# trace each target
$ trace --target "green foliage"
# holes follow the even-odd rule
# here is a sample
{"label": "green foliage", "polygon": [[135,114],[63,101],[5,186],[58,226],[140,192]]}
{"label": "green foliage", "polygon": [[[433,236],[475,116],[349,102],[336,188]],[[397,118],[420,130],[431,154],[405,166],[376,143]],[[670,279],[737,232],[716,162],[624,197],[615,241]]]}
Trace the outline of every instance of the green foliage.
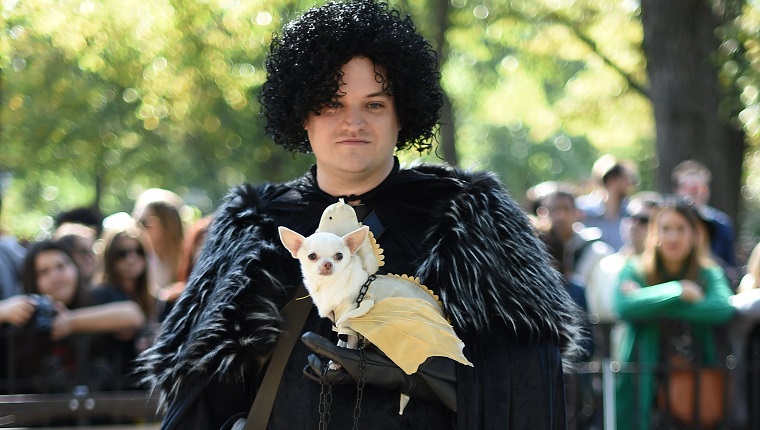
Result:
{"label": "green foliage", "polygon": [[756,2],[748,2],[741,10],[742,13],[734,17],[721,28],[721,34],[724,40],[717,55],[716,59],[721,67],[720,72],[720,78],[728,94],[732,96],[724,99],[723,108],[724,114],[729,115],[734,119],[737,127],[742,127],[748,138],[750,144],[756,147],[760,142],[760,40],[757,36],[760,32],[760,5]]}
{"label": "green foliage", "polygon": [[[540,181],[558,179],[581,183],[588,178],[593,161],[602,153],[610,152],[622,157],[636,156],[642,163],[642,173],[648,176],[653,155],[654,128],[651,105],[640,89],[647,81],[641,50],[642,30],[635,10],[623,9],[623,5],[600,1],[560,2],[480,2],[452,1],[451,27],[447,31],[448,55],[443,66],[443,86],[453,101],[457,119],[457,144],[462,164],[492,169],[498,172],[515,195],[521,195],[529,187]],[[642,186],[651,185],[648,179]]]}
{"label": "green foliage", "polygon": [[[230,187],[246,181],[283,180],[295,176],[310,160],[295,162],[263,136],[255,94],[264,77],[262,63],[272,32],[281,26],[280,14],[290,14],[293,6],[282,4],[280,10],[256,1],[233,5],[227,2],[128,1],[76,2],[31,1],[15,3],[6,13],[6,44],[3,50],[2,163],[0,169],[12,172],[15,181],[7,193],[4,218],[9,229],[24,236],[36,235],[40,224],[30,221],[29,213],[50,216],[73,206],[98,203],[104,213],[131,209],[132,201],[142,189],[158,186],[177,190],[201,189],[206,201],[216,202]],[[72,198],[48,200],[41,196],[52,186]],[[95,196],[96,183],[101,186],[101,196]],[[200,209],[212,210],[212,203]]]}
{"label": "green foliage", "polygon": [[[159,187],[175,190],[204,212],[212,210],[230,187],[245,182],[278,181],[295,177],[314,161],[309,157],[294,156],[279,149],[264,135],[256,95],[264,77],[263,63],[272,33],[297,14],[314,3],[310,0],[254,0],[243,2],[220,0],[105,0],[71,1],[32,0],[5,4],[5,25],[1,48],[2,88],[0,171],[11,171],[14,180],[5,192],[2,226],[26,238],[42,234],[58,211],[95,202],[105,214],[131,209],[133,200],[144,188]],[[392,3],[411,13],[421,32],[434,42],[444,30],[441,64],[443,86],[453,104],[457,146],[462,166],[494,169],[517,197],[536,182],[551,179],[583,181],[597,155],[607,152],[639,161],[645,187],[655,167],[652,109],[642,89],[646,87],[645,61],[641,51],[642,31],[635,2],[529,0],[450,0],[446,29],[439,26],[435,13],[445,4],[438,0],[399,0]],[[735,76],[746,76],[741,93],[746,109],[756,109],[758,75],[753,59],[760,57],[757,41],[757,9],[747,5],[735,22],[744,38],[738,38],[751,64]],[[404,161],[439,161],[438,153],[403,156]]]}

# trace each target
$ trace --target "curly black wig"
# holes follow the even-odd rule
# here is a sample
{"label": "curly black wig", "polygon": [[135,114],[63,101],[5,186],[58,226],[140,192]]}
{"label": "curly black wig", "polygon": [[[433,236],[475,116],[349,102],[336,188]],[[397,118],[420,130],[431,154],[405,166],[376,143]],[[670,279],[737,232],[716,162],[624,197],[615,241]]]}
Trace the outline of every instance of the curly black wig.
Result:
{"label": "curly black wig", "polygon": [[397,144],[398,150],[413,146],[421,152],[431,148],[443,100],[440,87],[437,56],[431,45],[419,34],[409,16],[401,17],[398,11],[389,7],[387,3],[373,0],[354,0],[345,2],[332,2],[309,10],[283,27],[282,33],[273,38],[266,62],[267,78],[258,97],[266,123],[266,130],[278,144],[293,152],[306,153],[311,150],[303,125],[310,112],[318,112],[338,94],[342,66],[354,57],[367,57],[383,72],[389,91],[393,96],[396,110],[401,126]]}

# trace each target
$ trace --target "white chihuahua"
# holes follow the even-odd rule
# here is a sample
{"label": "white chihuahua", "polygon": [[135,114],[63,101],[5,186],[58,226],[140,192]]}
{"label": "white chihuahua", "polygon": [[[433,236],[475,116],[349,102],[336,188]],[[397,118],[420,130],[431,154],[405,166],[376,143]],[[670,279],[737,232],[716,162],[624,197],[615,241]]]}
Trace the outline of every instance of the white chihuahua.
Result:
{"label": "white chihuahua", "polygon": [[[293,257],[300,261],[305,286],[318,310],[320,316],[330,318],[335,324],[345,314],[357,308],[356,300],[360,292],[361,287],[369,277],[359,258],[354,258],[357,251],[367,239],[369,227],[363,226],[341,237],[333,233],[325,232],[318,232],[306,237],[281,225],[279,232],[281,240]],[[347,346],[353,349],[358,348],[358,338],[354,332],[342,330],[338,326],[339,334],[349,334],[347,345],[339,341],[339,346]]]}
{"label": "white chihuahua", "polygon": [[[339,346],[356,349],[358,345],[358,333],[375,345],[408,374],[416,372],[419,365],[431,356],[446,356],[468,366],[473,366],[462,354],[464,345],[445,318],[436,296],[413,278],[401,275],[379,275],[369,284],[361,304],[357,304],[357,298],[370,277],[362,258],[356,253],[368,238],[369,227],[363,226],[341,237],[331,232],[318,232],[306,237],[281,225],[279,232],[281,241],[294,257],[300,261],[304,283],[320,315],[332,319],[337,333],[347,335],[347,341],[338,341]],[[410,398],[402,393],[400,404],[400,415]],[[339,369],[338,365],[331,362],[330,369]]]}

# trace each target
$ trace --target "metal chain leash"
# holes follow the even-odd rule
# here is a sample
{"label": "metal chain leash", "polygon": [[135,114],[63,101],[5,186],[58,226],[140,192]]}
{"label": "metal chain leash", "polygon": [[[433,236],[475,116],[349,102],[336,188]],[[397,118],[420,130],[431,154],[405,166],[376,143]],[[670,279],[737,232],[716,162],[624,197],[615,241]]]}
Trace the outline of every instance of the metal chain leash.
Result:
{"label": "metal chain leash", "polygon": [[[329,361],[325,361],[320,370],[321,375],[320,382],[321,387],[320,396],[319,411],[320,415],[319,430],[326,430],[331,418],[330,411],[332,400],[332,384],[326,383],[325,376],[329,368]],[[363,396],[363,392],[365,384],[364,372],[366,365],[366,355],[364,345],[364,339],[360,339],[361,344],[358,350],[360,357],[360,375],[357,384],[357,393],[355,406],[353,416],[354,421],[352,429],[358,430],[359,420],[361,413],[361,405]]]}
{"label": "metal chain leash", "polygon": [[[330,420],[330,409],[332,401],[332,385],[326,382],[326,375],[329,369],[329,361],[325,360],[320,370],[321,375],[320,382],[321,387],[320,396],[319,411],[320,415],[319,430],[326,430]],[[366,365],[366,355],[364,345],[364,339],[360,337],[360,345],[358,351],[360,358],[360,374],[357,383],[357,394],[353,417],[354,421],[353,426],[353,430],[358,430],[359,420],[361,413],[361,406],[365,382],[364,373]],[[371,274],[360,290],[356,303],[360,304],[368,290],[369,285],[376,279],[376,274]]]}
{"label": "metal chain leash", "polygon": [[[359,379],[357,382],[357,396],[353,415],[354,421],[352,430],[358,430],[359,420],[361,413],[361,406],[365,382],[364,373],[366,365],[366,358],[364,338],[360,336],[360,345],[358,350],[360,357],[360,372]],[[356,301],[357,304],[361,304],[368,290],[369,285],[376,279],[376,274],[372,274],[362,286]]]}
{"label": "metal chain leash", "polygon": [[325,377],[329,368],[329,361],[324,361],[320,370],[321,375],[320,382],[321,388],[319,410],[320,415],[319,430],[326,430],[327,426],[330,421],[330,409],[332,401],[332,385],[326,382]]}
{"label": "metal chain leash", "polygon": [[357,382],[357,393],[355,406],[353,415],[354,421],[352,429],[354,430],[358,430],[359,426],[359,420],[361,413],[361,406],[363,394],[363,391],[365,383],[364,372],[366,365],[366,357],[364,340],[365,339],[361,338],[361,343],[358,349],[359,354],[361,362],[360,367],[360,374],[359,379]]}
{"label": "metal chain leash", "polygon": [[368,290],[369,286],[376,278],[376,274],[371,274],[368,278],[364,284],[360,287],[360,291],[356,301],[357,304],[361,304]]}

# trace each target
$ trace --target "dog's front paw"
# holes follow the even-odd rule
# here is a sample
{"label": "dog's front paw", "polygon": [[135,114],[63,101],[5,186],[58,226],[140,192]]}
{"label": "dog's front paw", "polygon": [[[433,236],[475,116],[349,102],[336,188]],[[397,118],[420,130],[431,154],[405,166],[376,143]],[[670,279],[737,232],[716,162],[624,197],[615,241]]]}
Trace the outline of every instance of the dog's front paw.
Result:
{"label": "dog's front paw", "polygon": [[358,349],[359,345],[359,339],[357,335],[353,334],[349,334],[347,337],[346,342],[346,347],[350,349]]}

